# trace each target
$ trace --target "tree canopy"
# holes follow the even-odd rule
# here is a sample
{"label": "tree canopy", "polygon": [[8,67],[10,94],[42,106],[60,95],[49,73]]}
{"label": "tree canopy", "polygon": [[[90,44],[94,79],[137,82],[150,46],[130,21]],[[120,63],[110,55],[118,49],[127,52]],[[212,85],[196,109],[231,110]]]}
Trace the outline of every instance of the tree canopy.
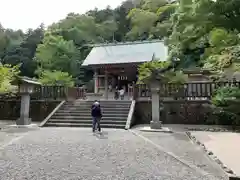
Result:
{"label": "tree canopy", "polygon": [[170,49],[169,57],[170,59],[179,58],[183,67],[199,66],[213,70],[222,74],[226,69],[230,68],[233,70],[238,70],[239,64],[238,56],[239,50],[239,26],[235,20],[240,18],[239,10],[240,2],[236,0],[226,1],[228,0],[198,0],[194,1],[188,0],[181,0],[174,14],[171,16],[172,32],[168,38],[167,43]]}
{"label": "tree canopy", "polygon": [[187,68],[193,66],[197,66],[211,69],[221,76],[226,70],[239,71],[240,67],[240,41],[239,37],[240,26],[238,22],[240,15],[240,1],[236,0],[182,0],[178,1],[158,0],[127,0],[114,9],[107,7],[101,10],[97,9],[90,10],[84,14],[79,14],[70,12],[65,18],[47,27],[42,24],[37,29],[30,29],[25,32],[18,30],[7,29],[0,25],[0,59],[2,64],[8,64],[12,66],[19,65],[20,75],[29,77],[42,78],[42,74],[57,72],[61,72],[66,75],[60,77],[71,77],[75,84],[83,84],[88,83],[92,76],[92,72],[81,67],[83,61],[91,49],[85,44],[95,43],[118,42],[142,40],[160,39],[164,40],[169,49],[169,60],[173,61],[177,59],[180,61],[179,68]]}

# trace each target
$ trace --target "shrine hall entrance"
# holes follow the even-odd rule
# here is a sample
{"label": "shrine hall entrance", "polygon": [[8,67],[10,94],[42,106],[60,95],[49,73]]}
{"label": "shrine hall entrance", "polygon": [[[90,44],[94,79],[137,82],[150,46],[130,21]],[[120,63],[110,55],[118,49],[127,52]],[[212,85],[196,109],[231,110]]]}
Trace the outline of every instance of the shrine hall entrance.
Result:
{"label": "shrine hall entrance", "polygon": [[126,93],[132,92],[130,91],[132,85],[137,82],[137,66],[133,66],[131,65],[128,67],[124,67],[121,65],[123,67],[113,67],[109,68],[109,67],[100,68],[96,68],[95,71],[94,81],[95,83],[94,87],[94,92],[97,93],[104,94],[104,97],[114,97],[114,93],[116,89],[119,90],[124,87]]}
{"label": "shrine hall entrance", "polygon": [[113,87],[112,88],[113,90],[117,88],[118,89],[125,88],[126,93],[128,91],[128,87],[134,85],[132,84],[137,82],[137,71],[133,70],[133,68],[131,72],[125,69],[120,72],[119,71],[114,73],[115,72],[109,72],[109,79],[108,84]]}
{"label": "shrine hall entrance", "polygon": [[152,40],[150,41],[143,41],[114,43],[100,44],[93,44],[89,46],[93,47],[91,51],[86,58],[82,64],[83,67],[88,67],[94,70],[94,94],[103,95],[104,99],[108,99],[108,95],[109,89],[115,89],[117,85],[120,89],[121,86],[126,87],[126,91],[130,92],[134,88],[130,87],[133,82],[137,82],[137,70],[139,65],[146,62],[159,59],[162,61],[166,61],[168,56],[168,48],[162,40]]}
{"label": "shrine hall entrance", "polygon": [[109,83],[112,87],[114,89],[118,88],[117,89],[125,88],[126,92],[128,90],[128,86],[134,84],[132,83],[136,83],[137,78],[136,77],[134,78],[129,78],[128,76],[120,75],[115,75],[111,76],[114,78],[114,81]]}

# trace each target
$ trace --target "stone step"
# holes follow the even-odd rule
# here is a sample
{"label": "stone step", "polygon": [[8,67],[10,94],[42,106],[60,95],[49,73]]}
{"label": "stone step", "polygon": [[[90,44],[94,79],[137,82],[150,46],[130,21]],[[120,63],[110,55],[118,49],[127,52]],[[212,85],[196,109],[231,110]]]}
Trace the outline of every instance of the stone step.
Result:
{"label": "stone step", "polygon": [[[110,107],[129,107],[132,105],[130,104],[122,104],[124,105],[118,104],[100,104],[102,108],[103,107],[107,107],[105,108]],[[82,104],[76,105],[78,104],[73,105],[69,104],[65,104],[61,107],[84,107],[91,108],[92,106],[92,104]]]}
{"label": "stone step", "polygon": [[[92,120],[76,120],[70,119],[72,120],[58,119],[51,119],[47,122],[50,123],[73,123],[88,124],[92,124]],[[126,121],[119,120],[115,121],[117,120],[101,120],[101,124],[120,124],[125,125],[126,123]]]}
{"label": "stone step", "polygon": [[[45,127],[87,127],[92,128],[92,123],[90,124],[86,123],[88,124],[78,123],[54,123],[48,122],[50,123],[45,124]],[[113,124],[104,124],[100,127],[104,129],[105,128],[111,128],[120,129],[124,129],[125,127],[125,125]]]}
{"label": "stone step", "polygon": [[[120,101],[116,101],[108,102],[109,101],[101,102],[100,100],[100,105],[110,105],[108,104],[113,105],[126,105],[131,104],[131,101],[124,101],[126,102],[122,101],[124,102]],[[65,105],[91,105],[95,102],[65,102]]]}
{"label": "stone step", "polygon": [[[90,115],[91,111],[90,109],[86,110],[85,109],[83,110],[79,109],[81,110],[74,109],[68,110],[70,109],[61,109],[63,110],[58,110],[57,113],[70,113],[70,114],[72,113],[76,113],[80,114],[85,113],[89,113]],[[111,113],[118,114],[128,114],[129,110],[130,109],[123,110],[125,109],[116,110],[112,109],[108,110],[110,109],[104,109],[103,108],[102,113],[107,114],[113,114]]]}
{"label": "stone step", "polygon": [[[129,103],[132,101],[130,100],[98,100],[98,102],[103,103]],[[96,101],[92,100],[79,100],[81,101],[76,101],[74,102],[83,103],[93,103]],[[68,102],[66,103],[70,103],[72,102]]]}
{"label": "stone step", "polygon": [[[53,119],[62,119],[66,120],[66,121],[75,119],[80,120],[90,120],[93,118],[90,116],[56,116],[54,115],[50,118]],[[101,119],[104,120],[117,120],[115,121],[120,120],[121,122],[121,120],[125,121],[127,120],[127,116],[125,117],[116,117],[118,116],[106,117],[105,116]]]}
{"label": "stone step", "polygon": [[[83,112],[57,112],[53,115],[56,116],[81,116],[79,117],[86,116],[90,116],[91,114],[90,110],[89,112],[85,112],[85,111]],[[128,111],[127,113],[125,112],[115,112],[117,113],[111,112],[102,112],[103,116],[106,117],[115,117],[113,116],[120,117],[125,116],[127,117],[128,115]]]}
{"label": "stone step", "polygon": [[[101,108],[130,108],[130,105],[101,105]],[[72,105],[65,105],[61,107],[68,108],[82,108],[91,109],[92,106],[90,105],[80,105],[76,106]]]}
{"label": "stone step", "polygon": [[[85,111],[87,112],[91,110],[91,107],[87,108],[88,107],[62,107],[58,110],[60,111],[61,110],[66,110],[71,111],[75,110],[76,112],[76,110],[79,111]],[[110,107],[106,108],[101,108],[103,112],[104,111],[114,111],[114,112],[118,111],[120,112],[125,111],[129,111],[130,108],[128,107],[117,108],[115,107]]]}

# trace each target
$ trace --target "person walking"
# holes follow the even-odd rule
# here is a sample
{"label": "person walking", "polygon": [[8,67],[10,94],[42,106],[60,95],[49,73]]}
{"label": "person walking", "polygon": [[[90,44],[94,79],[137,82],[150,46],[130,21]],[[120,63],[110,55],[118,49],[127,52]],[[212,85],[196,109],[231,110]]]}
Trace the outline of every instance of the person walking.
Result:
{"label": "person walking", "polygon": [[123,86],[119,91],[119,93],[121,100],[124,100],[125,90],[125,88]]}
{"label": "person walking", "polygon": [[119,96],[119,94],[118,87],[116,86],[114,94],[114,99],[117,100],[118,100]]}
{"label": "person walking", "polygon": [[96,127],[97,124],[97,128],[100,133],[101,131],[100,121],[102,117],[102,113],[101,109],[100,104],[97,100],[95,100],[92,106],[91,110],[92,120],[93,120],[92,125],[92,130],[94,134]]}

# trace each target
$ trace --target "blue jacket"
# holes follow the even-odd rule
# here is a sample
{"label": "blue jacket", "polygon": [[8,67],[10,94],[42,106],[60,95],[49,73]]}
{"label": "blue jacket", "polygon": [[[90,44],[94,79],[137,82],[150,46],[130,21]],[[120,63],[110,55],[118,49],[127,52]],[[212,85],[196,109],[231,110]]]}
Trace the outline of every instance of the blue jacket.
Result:
{"label": "blue jacket", "polygon": [[91,112],[92,117],[102,117],[102,114],[100,105],[92,105]]}

